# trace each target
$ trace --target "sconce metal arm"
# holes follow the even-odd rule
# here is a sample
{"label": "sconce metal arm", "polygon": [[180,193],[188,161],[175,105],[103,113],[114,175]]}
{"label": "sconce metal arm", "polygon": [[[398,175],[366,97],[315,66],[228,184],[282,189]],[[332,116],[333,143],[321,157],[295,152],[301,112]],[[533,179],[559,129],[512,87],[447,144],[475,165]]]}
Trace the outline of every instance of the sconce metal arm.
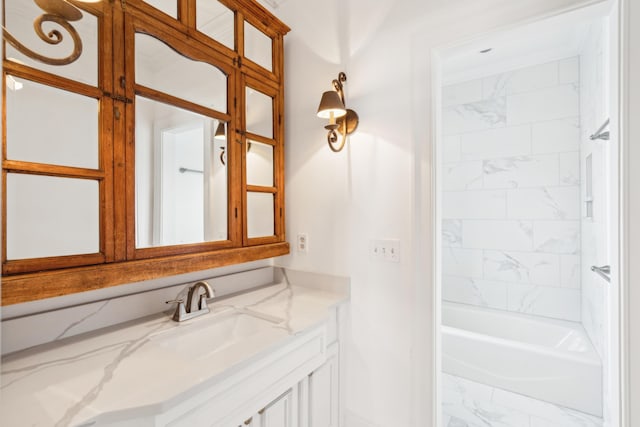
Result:
{"label": "sconce metal arm", "polygon": [[347,80],[347,76],[344,72],[340,72],[337,79],[334,79],[332,82],[334,88],[337,93],[339,94],[340,98],[344,105],[346,105],[345,102],[344,92],[343,87],[343,82],[344,84]]}
{"label": "sconce metal arm", "polygon": [[[347,136],[355,131],[358,125],[359,117],[355,111],[347,108],[347,112],[345,116],[336,119],[336,125],[333,127],[328,129],[327,140],[330,149],[334,152],[338,152],[342,150],[346,143]],[[344,72],[340,72],[337,79],[332,80],[332,84],[335,90],[338,94],[344,106],[346,106],[343,84],[347,81],[347,77]],[[336,145],[339,139],[338,134],[339,132],[342,136],[340,143],[337,147]]]}

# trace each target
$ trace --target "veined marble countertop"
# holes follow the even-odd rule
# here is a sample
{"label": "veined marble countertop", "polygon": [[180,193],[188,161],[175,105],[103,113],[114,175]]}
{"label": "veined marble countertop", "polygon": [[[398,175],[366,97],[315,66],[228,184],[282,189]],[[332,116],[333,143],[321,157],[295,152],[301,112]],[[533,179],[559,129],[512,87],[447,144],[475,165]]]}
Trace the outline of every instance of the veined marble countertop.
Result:
{"label": "veined marble countertop", "polygon": [[[74,426],[87,422],[101,414],[141,409],[146,413],[160,412],[188,398],[193,394],[231,375],[252,360],[285,344],[294,336],[326,320],[331,307],[348,299],[348,292],[330,291],[285,284],[277,284],[209,303],[211,313],[178,324],[164,313],[106,328],[10,354],[2,359],[0,382],[0,425],[16,427],[27,426]],[[203,330],[214,324],[226,326]]]}

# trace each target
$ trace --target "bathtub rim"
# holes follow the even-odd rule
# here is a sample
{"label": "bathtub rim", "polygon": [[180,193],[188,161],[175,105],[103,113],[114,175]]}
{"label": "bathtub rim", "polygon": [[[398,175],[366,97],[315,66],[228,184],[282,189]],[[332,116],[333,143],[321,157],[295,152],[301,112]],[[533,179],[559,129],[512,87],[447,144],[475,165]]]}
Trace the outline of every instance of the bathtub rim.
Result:
{"label": "bathtub rim", "polygon": [[[602,361],[589,337],[581,323],[533,315],[525,313],[513,312],[461,303],[442,300],[442,315],[448,306],[451,307],[475,312],[496,314],[506,316],[514,316],[520,319],[536,322],[546,322],[558,326],[578,331],[583,337],[586,343],[589,347],[587,352],[572,352],[552,347],[520,340],[509,339],[456,327],[447,325],[443,323],[443,314],[440,319],[440,334],[445,336],[445,332],[451,332],[453,335],[460,336],[464,335],[475,340],[481,340],[488,341],[503,346],[514,347],[514,342],[516,347],[528,350],[538,354],[551,355],[570,361],[576,361],[596,365],[602,367]],[[444,355],[444,345],[442,344],[443,350],[442,354]]]}

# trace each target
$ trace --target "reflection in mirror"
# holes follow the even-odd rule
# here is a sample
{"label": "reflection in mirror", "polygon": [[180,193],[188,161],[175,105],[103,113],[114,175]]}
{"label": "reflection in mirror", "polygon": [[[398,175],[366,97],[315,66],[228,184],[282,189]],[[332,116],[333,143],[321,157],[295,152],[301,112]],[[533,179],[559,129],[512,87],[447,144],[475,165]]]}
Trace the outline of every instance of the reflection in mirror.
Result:
{"label": "reflection in mirror", "polygon": [[99,252],[99,186],[97,181],[91,180],[35,175],[8,173],[7,178],[7,237],[7,260],[14,260],[44,257],[95,253]]}
{"label": "reflection in mirror", "polygon": [[249,23],[245,21],[244,26],[244,56],[249,59],[268,70],[272,72],[272,39]]}
{"label": "reflection in mirror", "polygon": [[[15,77],[7,74],[6,79],[6,111],[7,159],[86,168],[98,169],[98,103],[96,99],[87,97]],[[32,121],[24,118],[37,118],[37,126],[34,126]]]}
{"label": "reflection in mirror", "polygon": [[248,238],[271,236],[275,235],[274,226],[274,195],[271,193],[247,192],[247,218]]}
{"label": "reflection in mirror", "polygon": [[227,166],[220,161],[220,152],[226,149],[226,139],[213,138],[219,123],[208,117],[138,96],[136,102],[136,248],[226,240],[228,235],[227,228]]}
{"label": "reflection in mirror", "polygon": [[[82,82],[97,87],[98,71],[98,21],[96,17],[86,11],[82,11],[82,19],[73,22],[73,27],[77,30],[82,41],[82,52],[79,58],[70,64],[62,66],[47,65],[34,60],[19,52],[7,43],[5,43],[7,59],[74,80]],[[33,1],[21,0],[4,0],[4,24],[13,36],[30,49],[42,55],[53,58],[64,58],[73,52],[74,48],[72,39],[65,29],[54,23],[45,23],[46,34],[53,29],[57,29],[62,35],[62,41],[58,44],[49,44],[40,39],[34,30],[34,20],[44,12]]]}
{"label": "reflection in mirror", "polygon": [[248,132],[269,138],[273,138],[273,98],[257,90],[247,87],[246,90],[246,128]]}
{"label": "reflection in mirror", "polygon": [[274,187],[273,146],[267,144],[259,143],[255,141],[249,141],[246,157],[246,166],[247,184],[252,185],[270,187]]}
{"label": "reflection in mirror", "polygon": [[216,0],[197,0],[196,5],[196,26],[199,31],[224,45],[230,49],[235,50],[234,22],[235,20],[234,12],[229,9]]}
{"label": "reflection in mirror", "polygon": [[135,37],[135,57],[136,83],[197,104],[222,112],[227,113],[227,76],[219,69],[209,64],[192,60],[181,55],[164,43],[149,35],[137,33]]}
{"label": "reflection in mirror", "polygon": [[177,19],[178,15],[178,11],[177,6],[178,0],[144,0],[144,2],[149,4],[159,10],[167,14],[172,17]]}

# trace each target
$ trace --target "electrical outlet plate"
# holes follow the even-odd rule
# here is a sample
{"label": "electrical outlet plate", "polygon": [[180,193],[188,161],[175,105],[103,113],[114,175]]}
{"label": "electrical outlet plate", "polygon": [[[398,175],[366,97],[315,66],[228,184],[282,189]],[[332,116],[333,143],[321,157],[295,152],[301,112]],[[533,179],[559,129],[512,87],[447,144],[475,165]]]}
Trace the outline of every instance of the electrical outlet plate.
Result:
{"label": "electrical outlet plate", "polygon": [[297,235],[297,251],[300,252],[304,253],[308,253],[308,235],[305,233],[301,233]]}

